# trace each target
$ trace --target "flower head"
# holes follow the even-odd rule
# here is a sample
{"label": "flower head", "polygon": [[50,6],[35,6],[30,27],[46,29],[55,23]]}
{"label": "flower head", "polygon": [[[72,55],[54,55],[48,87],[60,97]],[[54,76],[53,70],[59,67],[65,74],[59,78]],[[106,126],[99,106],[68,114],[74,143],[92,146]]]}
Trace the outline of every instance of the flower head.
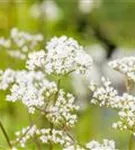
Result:
{"label": "flower head", "polygon": [[[43,51],[41,52],[36,52],[32,54],[29,55],[29,59],[27,62],[27,68],[31,70],[38,68],[44,68],[44,70],[47,74],[51,74],[64,75],[69,73],[70,72],[75,71],[82,74],[87,74],[91,69],[92,64],[92,60],[90,56],[83,50],[82,46],[79,45],[78,42],[71,38],[65,37],[67,36],[63,36],[61,37],[55,37],[50,40],[50,42],[48,42],[46,47],[47,51],[46,55]],[[37,66],[37,64],[40,64],[35,60],[42,60],[42,62],[44,62]],[[34,60],[36,61],[33,61]]]}

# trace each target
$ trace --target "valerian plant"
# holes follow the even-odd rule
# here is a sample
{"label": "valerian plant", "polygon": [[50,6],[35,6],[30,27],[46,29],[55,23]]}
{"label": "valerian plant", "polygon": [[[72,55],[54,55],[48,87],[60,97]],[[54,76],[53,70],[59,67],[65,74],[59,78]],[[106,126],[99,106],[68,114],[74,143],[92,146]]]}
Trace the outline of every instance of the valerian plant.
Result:
{"label": "valerian plant", "polygon": [[[10,93],[6,97],[7,101],[11,102],[15,102],[20,101],[27,109],[29,115],[33,115],[38,114],[45,117],[49,125],[48,127],[41,127],[37,122],[40,116],[33,120],[30,119],[28,126],[15,133],[16,139],[11,140],[6,132],[6,131],[1,121],[0,123],[0,127],[5,137],[10,148],[14,150],[21,148],[28,149],[28,145],[29,143],[33,144],[33,140],[35,139],[36,149],[41,149],[44,145],[48,145],[49,150],[55,150],[55,145],[59,145],[63,150],[116,150],[115,146],[115,142],[112,140],[104,139],[101,143],[93,140],[85,144],[83,144],[79,141],[72,135],[71,128],[75,127],[78,117],[77,112],[81,108],[75,102],[75,97],[72,93],[68,93],[63,89],[61,87],[61,82],[63,82],[63,77],[68,76],[73,73],[80,74],[87,77],[92,68],[92,58],[85,52],[83,47],[79,45],[77,41],[72,38],[69,38],[65,36],[59,37],[54,37],[49,41],[44,49],[38,51],[34,51],[34,46],[42,41],[42,35],[38,36],[31,35],[23,32],[19,33],[17,29],[13,29],[11,32],[11,37],[7,40],[3,38],[0,41],[0,45],[4,47],[9,52],[12,47],[11,41],[20,49],[18,57],[23,52],[24,55],[24,48],[27,53],[24,58],[26,59],[26,70],[14,70],[8,67],[5,71],[0,70],[0,89],[5,90],[9,89]],[[125,93],[121,96],[119,96],[117,91],[111,85],[109,79],[102,78],[103,86],[91,82],[90,87],[93,93],[93,96],[90,103],[103,106],[111,107],[118,110],[118,114],[121,120],[113,124],[113,127],[122,130],[130,130],[133,136],[135,133],[134,129],[135,123],[135,113],[134,109],[135,99],[132,95]],[[129,58],[127,63],[123,59],[124,63],[124,67],[120,67],[121,63],[119,60],[115,62],[111,62],[110,65],[119,70],[123,69],[128,78],[134,80],[134,59]],[[47,78],[50,75],[55,76],[58,81],[52,81]],[[129,143],[129,149],[133,148],[131,140]],[[131,69],[126,69],[128,61]]]}

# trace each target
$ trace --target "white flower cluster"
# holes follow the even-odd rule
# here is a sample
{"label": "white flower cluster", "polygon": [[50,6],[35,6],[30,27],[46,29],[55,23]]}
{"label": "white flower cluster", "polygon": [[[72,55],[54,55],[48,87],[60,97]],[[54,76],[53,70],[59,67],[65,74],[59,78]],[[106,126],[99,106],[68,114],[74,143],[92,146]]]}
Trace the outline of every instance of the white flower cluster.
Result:
{"label": "white flower cluster", "polygon": [[36,50],[40,42],[43,41],[44,38],[43,37],[41,34],[32,35],[26,32],[20,31],[16,28],[13,28],[11,31],[9,39],[6,39],[2,37],[1,39],[0,37],[0,48],[3,49],[3,48],[6,49],[7,52],[10,56],[15,57],[21,59],[26,59],[28,52],[31,51]]}
{"label": "white flower cluster", "polygon": [[43,143],[50,144],[48,143],[60,144],[60,145],[65,147],[66,146],[70,145],[72,142],[71,138],[66,134],[67,133],[61,130],[57,130],[53,129],[51,131],[50,127],[49,129],[41,129],[39,135],[40,133],[40,139],[42,142]]}
{"label": "white flower cluster", "polygon": [[100,7],[102,2],[102,0],[95,1],[93,0],[89,0],[85,1],[83,0],[79,0],[79,8],[80,12],[81,12],[85,14],[89,14],[90,13],[95,9]]}
{"label": "white flower cluster", "polygon": [[39,52],[35,52],[29,55],[29,59],[27,62],[27,68],[31,70],[38,68],[40,68],[44,69],[47,74],[52,74],[63,75],[73,71],[77,71],[78,73],[87,74],[91,69],[92,64],[92,60],[90,56],[86,53],[85,52],[81,46],[79,46],[78,42],[71,38],[65,37],[67,36],[63,36],[61,37],[56,37],[52,38],[50,42],[48,42],[46,47],[47,51],[47,53],[43,52],[44,51]]}
{"label": "white flower cluster", "polygon": [[[117,108],[119,108],[120,109],[118,113],[119,117],[120,117],[120,121],[113,123],[112,127],[116,129],[116,128],[122,130],[128,129],[128,130],[132,131],[135,136],[134,125],[135,127],[135,97],[126,93],[125,93],[121,96],[119,96],[117,104]],[[118,71],[122,73],[127,77],[128,81],[133,81],[135,82],[135,57],[131,56],[129,57],[123,57],[125,58],[115,60],[109,63],[109,64],[113,69]],[[129,89],[130,84],[132,84],[133,83],[129,82],[127,86],[128,92],[131,92],[128,90],[132,90],[131,88]]]}
{"label": "white flower cluster", "polygon": [[115,107],[117,107],[118,98],[118,94],[117,90],[114,89],[111,85],[111,83],[109,79],[105,79],[103,76],[101,79],[103,85],[99,86],[101,85],[96,84],[93,82],[91,82],[89,87],[93,93],[92,96],[91,103],[94,104],[99,104],[100,107],[104,106],[108,106],[106,107],[110,106],[114,108]]}
{"label": "white flower cluster", "polygon": [[68,146],[72,144],[72,140],[71,139],[64,131],[60,130],[53,129],[47,128],[38,129],[36,125],[32,125],[22,129],[21,131],[17,131],[16,134],[16,142],[20,144],[21,147],[25,147],[27,142],[32,139],[35,138],[37,138],[38,142],[39,140],[43,143],[48,144],[52,143],[53,144],[58,144],[64,147]]}
{"label": "white flower cluster", "polygon": [[44,103],[45,103],[49,102],[47,100],[49,96],[56,93],[57,91],[57,87],[55,83],[54,82],[50,82],[47,80],[46,80],[44,75],[42,72],[26,71],[25,70],[19,71],[14,71],[11,69],[7,69],[6,71],[1,73],[0,78],[0,88],[5,90],[7,88],[11,85],[10,92],[11,90],[11,94],[9,95],[7,95],[7,100],[10,101],[14,102],[18,100],[21,100],[28,108],[31,113],[34,113],[35,108],[33,107],[40,107],[44,105]]}
{"label": "white flower cluster", "polygon": [[94,140],[90,142],[87,144],[86,145],[87,148],[91,150],[116,150],[115,146],[115,142],[112,140],[104,139],[102,144],[98,143],[100,142],[94,141]]}
{"label": "white flower cluster", "polygon": [[28,55],[29,59],[27,63],[28,65],[28,69],[33,70],[37,70],[35,69],[41,68],[41,70],[43,66],[44,68],[45,64],[46,54],[44,50],[41,50],[37,52],[33,52]]}
{"label": "white flower cluster", "polygon": [[110,62],[109,65],[111,67],[115,70],[116,70],[124,74],[130,79],[134,81],[135,81],[135,57],[131,56],[129,57],[123,57],[125,58],[115,60]]}
{"label": "white flower cluster", "polygon": [[60,90],[58,94],[58,97],[55,104],[50,107],[49,110],[49,112],[51,113],[47,114],[47,117],[52,123],[57,124],[63,125],[71,127],[74,126],[74,125],[77,121],[77,115],[72,113],[80,108],[78,107],[80,106],[76,106],[74,103],[75,98],[74,97],[72,94],[68,93],[67,94],[62,90]]}
{"label": "white flower cluster", "polygon": [[[16,142],[19,143],[23,147],[25,147],[27,141],[32,139],[36,137],[38,141],[42,143],[49,144],[60,144],[64,148],[69,146],[74,145],[75,140],[73,140],[71,136],[69,136],[68,132],[69,128],[74,126],[77,121],[77,116],[75,113],[79,108],[79,106],[75,105],[75,98],[72,94],[64,92],[64,90],[60,88],[60,84],[62,75],[67,75],[74,71],[81,74],[87,74],[91,70],[92,62],[91,58],[75,40],[71,38],[67,38],[66,36],[63,36],[59,38],[55,37],[50,42],[48,42],[46,47],[47,53],[43,50],[36,52],[31,53],[27,62],[27,66],[28,70],[20,70],[22,71],[16,70],[8,69],[4,71],[0,71],[0,89],[5,90],[8,88],[10,89],[10,94],[7,95],[7,100],[12,102],[21,101],[28,109],[29,113],[36,113],[36,110],[46,117],[48,122],[52,125],[49,129],[42,128],[44,129],[38,129],[35,125],[26,127],[20,132],[16,132],[17,138]],[[18,44],[18,47],[23,47],[26,41],[29,42],[35,41],[33,40],[31,41],[32,37],[22,32],[20,34],[15,28],[12,32],[11,36],[14,43]],[[59,76],[58,83],[48,81],[46,78],[46,74],[54,74]],[[56,126],[59,129],[55,129]]]}
{"label": "white flower cluster", "polygon": [[112,140],[104,139],[102,144],[96,141],[95,140],[91,141],[85,145],[84,146],[80,145],[79,145],[75,144],[77,145],[72,145],[65,148],[62,150],[119,150],[115,148],[115,142]]}
{"label": "white flower cluster", "polygon": [[105,80],[105,78],[102,78],[103,86],[99,86],[93,83],[93,81],[90,85],[90,88],[93,92],[91,103],[93,104],[97,104],[101,107],[104,106],[114,108],[118,110],[118,114],[120,118],[120,121],[116,122],[118,123],[113,123],[112,127],[116,129],[116,128],[122,130],[127,129],[132,131],[135,132],[134,130],[135,122],[135,97],[127,93],[123,93],[123,95],[119,96],[118,93],[114,88],[110,86],[111,84],[112,83],[108,80]]}
{"label": "white flower cluster", "polygon": [[34,3],[30,9],[30,13],[33,18],[37,19],[41,19],[42,16],[42,19],[47,20],[47,22],[50,21],[55,21],[59,20],[62,16],[62,14],[61,10],[58,6],[56,2],[52,0],[45,0],[40,3]]}
{"label": "white flower cluster", "polygon": [[118,104],[117,104],[119,109],[120,109],[118,113],[119,117],[120,117],[120,121],[119,121],[115,123],[113,123],[112,127],[116,129],[124,130],[127,129],[133,131],[134,135],[135,133],[134,129],[135,123],[135,97],[126,93],[125,93],[120,97],[119,98]]}
{"label": "white flower cluster", "polygon": [[15,78],[15,71],[9,68],[7,68],[6,71],[2,72],[4,71],[0,70],[0,89],[2,90],[6,90],[9,86],[10,84],[14,82]]}
{"label": "white flower cluster", "polygon": [[4,39],[6,38],[2,37],[0,39],[0,47],[4,48],[8,48],[6,49],[10,48],[11,42],[9,39]]}

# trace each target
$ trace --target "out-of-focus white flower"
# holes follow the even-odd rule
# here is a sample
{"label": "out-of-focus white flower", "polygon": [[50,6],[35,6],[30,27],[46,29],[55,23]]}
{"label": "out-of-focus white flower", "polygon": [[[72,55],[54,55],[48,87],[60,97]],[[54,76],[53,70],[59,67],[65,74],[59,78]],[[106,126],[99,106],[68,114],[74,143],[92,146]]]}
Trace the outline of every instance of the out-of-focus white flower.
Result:
{"label": "out-of-focus white flower", "polygon": [[5,90],[11,85],[9,84],[12,84],[14,82],[15,78],[15,71],[9,68],[7,69],[5,70],[7,71],[2,72],[4,71],[0,70],[0,89]]}
{"label": "out-of-focus white flower", "polygon": [[87,51],[92,57],[94,62],[99,65],[105,61],[106,59],[106,51],[105,50],[101,45],[97,44],[93,44],[89,46],[88,46],[85,48]]}
{"label": "out-of-focus white flower", "polygon": [[115,146],[115,142],[112,140],[104,139],[102,144],[98,143],[100,142],[94,141],[94,140],[90,142],[87,144],[86,145],[87,148],[91,150],[116,150]]}
{"label": "out-of-focus white flower", "polygon": [[25,45],[25,47],[28,46],[28,49],[33,49],[39,42],[43,41],[43,35],[39,34],[33,35],[26,32],[20,31],[16,28],[14,28],[11,30],[11,34],[10,36],[13,41],[19,48],[23,48],[23,50]]}
{"label": "out-of-focus white flower", "polygon": [[94,11],[92,10],[101,6],[101,0],[80,0],[79,3],[79,9],[81,12],[86,14],[91,12]]}
{"label": "out-of-focus white flower", "polygon": [[111,58],[114,60],[119,59],[125,57],[135,56],[134,50],[135,50],[134,48],[124,47],[117,47],[113,53]]}
{"label": "out-of-focus white flower", "polygon": [[[100,78],[101,76],[105,76],[109,78],[113,82],[114,86],[118,88],[119,91],[123,92],[125,90],[124,79],[123,75],[118,72],[115,71],[111,69],[108,65],[108,61],[111,61],[106,59],[106,54],[107,56],[106,51],[101,45],[95,44],[93,45],[87,46],[86,49],[87,51],[91,56],[94,62],[92,69],[88,78],[90,82],[92,80],[93,80],[97,82],[100,82]],[[129,55],[129,53],[126,53],[123,48],[119,48],[115,50],[112,55],[112,58],[121,58],[122,56]]]}
{"label": "out-of-focus white flower", "polygon": [[20,52],[20,50],[10,50],[6,52],[12,57],[17,58],[23,60],[24,60],[26,59],[26,55]]}
{"label": "out-of-focus white flower", "polygon": [[2,47],[6,48],[10,48],[11,44],[11,41],[8,39],[3,38],[5,37],[1,37],[0,40],[0,47],[4,48]]}
{"label": "out-of-focus white flower", "polygon": [[34,3],[30,8],[29,12],[31,16],[32,17],[36,19],[40,18],[41,15],[40,4],[36,3]]}
{"label": "out-of-focus white flower", "polygon": [[37,50],[40,43],[44,39],[43,35],[39,34],[35,34],[35,36],[33,33],[33,35],[26,32],[21,31],[16,28],[12,28],[14,29],[11,29],[10,36],[8,39],[0,38],[0,49],[5,49],[10,56],[16,58],[21,59],[23,60],[27,58],[27,55],[29,51],[33,51]]}
{"label": "out-of-focus white flower", "polygon": [[85,149],[90,150],[119,150],[115,148],[115,142],[112,140],[104,139],[102,143],[100,143],[94,140],[91,141],[85,145],[78,145],[80,144],[71,145],[63,149],[64,150],[87,150]]}
{"label": "out-of-focus white flower", "polygon": [[60,9],[55,2],[56,1],[50,0],[47,0],[43,1],[43,2],[39,4],[40,3],[35,4],[34,3],[30,9],[30,13],[32,17],[38,19],[36,18],[40,18],[40,20],[42,16],[43,19],[47,19],[49,21],[56,21],[60,19],[62,15],[62,13]]}
{"label": "out-of-focus white flower", "polygon": [[56,20],[58,20],[60,18],[61,14],[61,10],[60,9],[53,0],[46,0],[42,3],[41,8],[44,13],[45,15],[46,13],[46,18],[51,21]]}

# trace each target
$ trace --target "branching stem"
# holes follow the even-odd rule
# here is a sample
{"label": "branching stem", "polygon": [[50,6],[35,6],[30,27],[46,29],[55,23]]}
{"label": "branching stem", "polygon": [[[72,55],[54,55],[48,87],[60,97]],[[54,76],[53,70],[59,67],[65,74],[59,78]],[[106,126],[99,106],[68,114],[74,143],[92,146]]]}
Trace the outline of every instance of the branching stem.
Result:
{"label": "branching stem", "polygon": [[[61,77],[60,79],[59,77],[57,84],[58,91],[56,92],[54,100],[54,106],[57,100],[60,88]],[[53,145],[50,141],[49,150],[53,150]],[[54,127],[53,123],[51,123],[51,135],[52,133],[53,127]]]}

